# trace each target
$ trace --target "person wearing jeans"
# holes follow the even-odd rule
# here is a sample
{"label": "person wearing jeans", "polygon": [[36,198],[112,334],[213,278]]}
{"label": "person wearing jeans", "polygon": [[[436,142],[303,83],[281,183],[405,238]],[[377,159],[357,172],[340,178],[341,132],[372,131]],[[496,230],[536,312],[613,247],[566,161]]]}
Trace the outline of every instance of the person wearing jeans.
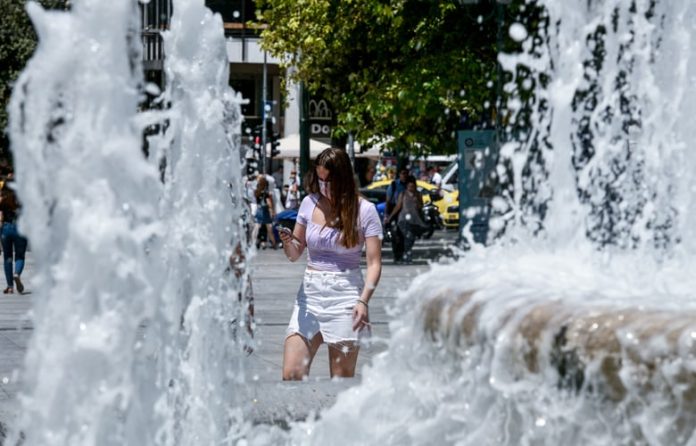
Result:
{"label": "person wearing jeans", "polygon": [[25,256],[27,245],[27,239],[18,233],[17,224],[17,220],[19,205],[13,189],[9,185],[5,184],[0,195],[0,217],[2,221],[2,227],[0,231],[0,238],[2,246],[4,259],[4,269],[7,286],[3,291],[4,294],[12,294],[14,291],[14,285],[20,294],[24,292],[24,285],[21,279],[21,275],[23,271],[25,262]]}
{"label": "person wearing jeans", "polygon": [[[1,236],[4,261],[4,269],[7,287],[3,292],[7,294],[13,293],[13,283],[17,290],[20,294],[24,292],[24,286],[21,280],[21,275],[24,268],[26,248],[27,248],[27,239],[18,233],[16,222],[3,222],[2,227]],[[14,272],[13,269],[13,256],[14,258]]]}

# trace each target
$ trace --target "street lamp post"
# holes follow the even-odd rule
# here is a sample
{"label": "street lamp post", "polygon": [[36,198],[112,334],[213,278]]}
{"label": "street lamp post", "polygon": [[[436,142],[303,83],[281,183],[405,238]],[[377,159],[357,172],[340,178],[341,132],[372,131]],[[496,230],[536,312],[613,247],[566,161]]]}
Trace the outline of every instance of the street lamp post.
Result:
{"label": "street lamp post", "polygon": [[262,173],[266,173],[268,170],[266,164],[267,135],[267,85],[267,53],[264,49],[263,56],[263,72],[262,83],[263,81],[262,90],[262,113],[261,148],[261,160],[260,164]]}
{"label": "street lamp post", "polygon": [[301,181],[303,180],[309,169],[310,159],[310,146],[309,142],[310,134],[309,111],[309,92],[303,80],[299,85],[300,93],[300,158],[300,168],[299,172]]}

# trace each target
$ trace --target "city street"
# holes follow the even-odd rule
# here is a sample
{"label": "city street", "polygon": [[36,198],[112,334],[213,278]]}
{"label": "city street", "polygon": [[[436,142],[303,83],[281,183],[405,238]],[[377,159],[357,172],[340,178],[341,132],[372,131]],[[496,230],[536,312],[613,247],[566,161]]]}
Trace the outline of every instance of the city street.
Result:
{"label": "city street", "polygon": [[[255,384],[245,387],[253,411],[252,416],[255,422],[270,422],[282,424],[288,419],[301,419],[311,412],[331,404],[338,392],[356,383],[360,378],[360,368],[386,348],[389,335],[389,318],[387,310],[394,302],[400,290],[404,290],[418,273],[427,271],[429,262],[449,253],[448,246],[456,240],[456,231],[439,231],[429,240],[418,240],[414,249],[414,265],[394,265],[389,245],[383,248],[383,269],[381,281],[370,303],[370,314],[373,331],[373,344],[360,352],[357,377],[336,382],[329,379],[328,353],[325,346],[321,347],[313,363],[309,380],[299,383],[281,382],[282,350],[286,327],[290,316],[295,295],[300,284],[305,264],[305,257],[294,263],[287,261],[282,250],[259,250],[252,263],[256,321],[255,350],[247,359],[247,381]],[[1,295],[0,300],[0,423],[7,424],[16,416],[18,405],[16,399],[21,387],[21,367],[32,332],[32,325],[28,315],[33,300],[43,297],[31,292],[33,259],[29,252],[25,277],[28,294]],[[0,425],[0,438],[2,438],[2,425]]]}

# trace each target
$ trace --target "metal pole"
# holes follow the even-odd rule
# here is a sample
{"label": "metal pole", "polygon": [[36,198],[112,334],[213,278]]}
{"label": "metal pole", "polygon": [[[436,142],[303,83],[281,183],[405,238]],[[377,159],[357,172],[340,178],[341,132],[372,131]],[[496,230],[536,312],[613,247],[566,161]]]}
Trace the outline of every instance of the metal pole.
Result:
{"label": "metal pole", "polygon": [[261,172],[264,173],[268,171],[266,164],[267,135],[267,116],[266,112],[267,104],[267,52],[264,50],[263,69],[262,104],[262,132],[261,141],[262,145],[261,152]]}
{"label": "metal pole", "polygon": [[310,133],[309,124],[309,94],[303,82],[300,82],[300,91],[299,95],[300,99],[300,167],[298,172],[302,181],[303,181],[310,167],[310,143],[309,139]]}
{"label": "metal pole", "polygon": [[246,1],[244,0],[241,3],[242,30],[241,38],[242,62],[246,62],[246,14],[245,5]]}

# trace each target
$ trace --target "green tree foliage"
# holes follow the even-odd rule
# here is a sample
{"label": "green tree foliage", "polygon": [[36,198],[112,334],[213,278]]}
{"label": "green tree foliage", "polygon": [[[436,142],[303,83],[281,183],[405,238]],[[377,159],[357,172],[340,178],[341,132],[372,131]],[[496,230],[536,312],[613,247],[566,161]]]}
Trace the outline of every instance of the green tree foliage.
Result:
{"label": "green tree foliage", "polygon": [[269,26],[262,33],[262,45],[272,54],[283,59],[285,66],[295,65],[294,79],[305,81],[310,91],[321,91],[338,112],[336,131],[340,134],[351,130],[363,144],[373,138],[391,138],[391,145],[399,150],[447,152],[455,151],[455,132],[464,113],[472,120],[491,121],[496,97],[496,60],[498,36],[497,7],[493,1],[472,5],[453,0],[257,0],[258,18]]}
{"label": "green tree foliage", "polygon": [[[25,9],[26,0],[0,0],[0,10],[2,14],[2,25],[0,29],[0,126],[2,132],[2,151],[7,148],[6,130],[8,123],[8,116],[7,109],[12,90],[12,86],[34,51],[37,43],[37,37]],[[65,8],[65,0],[42,0],[38,3],[47,8]]]}

